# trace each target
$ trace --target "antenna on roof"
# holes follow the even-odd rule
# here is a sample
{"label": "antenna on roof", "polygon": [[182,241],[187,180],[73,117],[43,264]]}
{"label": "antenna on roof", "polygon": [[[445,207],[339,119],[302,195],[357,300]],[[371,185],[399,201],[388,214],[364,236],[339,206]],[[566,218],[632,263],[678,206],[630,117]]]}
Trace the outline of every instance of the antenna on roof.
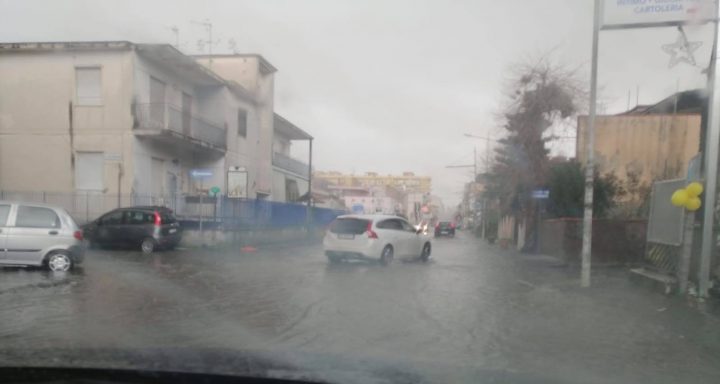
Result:
{"label": "antenna on roof", "polygon": [[230,38],[229,40],[228,38],[228,48],[233,54],[237,54],[238,52],[237,46],[237,42],[234,38]]}
{"label": "antenna on roof", "polygon": [[179,44],[180,46],[179,39],[179,28],[175,25],[174,25],[170,27],[170,29],[173,33],[175,37],[175,48],[179,50]]}
{"label": "antenna on roof", "polygon": [[212,55],[212,48],[217,42],[213,40],[212,36],[213,24],[208,20],[210,19],[205,19],[205,21],[190,21],[191,23],[203,26],[206,30],[208,35],[206,40],[198,40],[198,50],[203,51],[207,45],[209,59],[209,67],[212,68],[212,62],[213,64]]}

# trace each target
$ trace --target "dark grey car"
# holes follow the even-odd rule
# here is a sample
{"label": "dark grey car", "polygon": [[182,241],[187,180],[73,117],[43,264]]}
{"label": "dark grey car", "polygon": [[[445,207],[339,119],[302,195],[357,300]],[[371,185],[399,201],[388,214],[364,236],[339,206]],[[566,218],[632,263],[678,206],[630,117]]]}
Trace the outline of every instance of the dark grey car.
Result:
{"label": "dark grey car", "polygon": [[84,227],[85,238],[94,246],[119,246],[138,247],[145,253],[151,253],[159,248],[166,249],[173,249],[180,241],[182,237],[182,230],[172,211],[166,207],[148,206],[133,207],[117,209],[107,213]]}

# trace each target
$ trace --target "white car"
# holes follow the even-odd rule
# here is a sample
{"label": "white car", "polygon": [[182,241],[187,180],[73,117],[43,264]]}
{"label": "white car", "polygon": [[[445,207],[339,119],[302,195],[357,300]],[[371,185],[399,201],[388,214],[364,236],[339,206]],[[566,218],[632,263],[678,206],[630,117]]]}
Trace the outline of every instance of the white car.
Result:
{"label": "white car", "polygon": [[432,248],[431,238],[426,234],[418,230],[406,220],[400,217],[388,215],[343,215],[335,219],[331,224],[326,234],[323,242],[325,253],[331,263],[345,259],[363,259],[378,260],[384,265],[391,263],[395,256],[399,258],[413,258],[425,261],[429,259]]}

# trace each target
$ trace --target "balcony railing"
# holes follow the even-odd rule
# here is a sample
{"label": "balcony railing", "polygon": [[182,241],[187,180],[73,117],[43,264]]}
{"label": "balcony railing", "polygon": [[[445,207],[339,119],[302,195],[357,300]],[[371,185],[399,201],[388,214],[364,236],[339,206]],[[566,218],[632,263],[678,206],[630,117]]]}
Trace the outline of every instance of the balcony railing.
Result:
{"label": "balcony railing", "polygon": [[273,165],[286,170],[307,178],[309,176],[308,169],[308,165],[302,162],[280,153],[276,152],[273,155],[273,159],[272,161]]}
{"label": "balcony railing", "polygon": [[220,149],[226,149],[226,129],[221,126],[184,112],[179,107],[166,103],[134,103],[135,123],[135,129],[150,131],[156,131],[160,133],[166,132],[178,137],[203,145],[204,144]]}

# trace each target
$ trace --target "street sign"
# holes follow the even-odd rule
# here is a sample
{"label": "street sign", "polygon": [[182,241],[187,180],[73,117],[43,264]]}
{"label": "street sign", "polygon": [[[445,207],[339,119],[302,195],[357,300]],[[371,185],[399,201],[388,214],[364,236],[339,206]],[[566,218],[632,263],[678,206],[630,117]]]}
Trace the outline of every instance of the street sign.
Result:
{"label": "street sign", "polygon": [[232,167],[233,169],[229,170],[227,175],[228,191],[228,197],[233,198],[248,198],[248,172],[244,168],[238,167]]}
{"label": "street sign", "polygon": [[700,23],[715,19],[716,15],[715,0],[602,0],[603,9],[601,25],[601,29],[615,29],[638,28],[657,26],[680,25],[685,24]]}
{"label": "street sign", "polygon": [[209,192],[210,196],[217,196],[221,191],[220,187],[214,186],[210,188]]}
{"label": "street sign", "polygon": [[193,179],[204,179],[209,178],[213,176],[213,171],[210,169],[194,169],[190,171],[190,174]]}
{"label": "street sign", "polygon": [[360,214],[364,213],[364,208],[363,204],[353,204],[351,210],[352,208],[352,212],[356,214]]}
{"label": "street sign", "polygon": [[533,190],[531,196],[534,199],[548,199],[550,195],[550,191],[546,189],[540,189],[536,190]]}

